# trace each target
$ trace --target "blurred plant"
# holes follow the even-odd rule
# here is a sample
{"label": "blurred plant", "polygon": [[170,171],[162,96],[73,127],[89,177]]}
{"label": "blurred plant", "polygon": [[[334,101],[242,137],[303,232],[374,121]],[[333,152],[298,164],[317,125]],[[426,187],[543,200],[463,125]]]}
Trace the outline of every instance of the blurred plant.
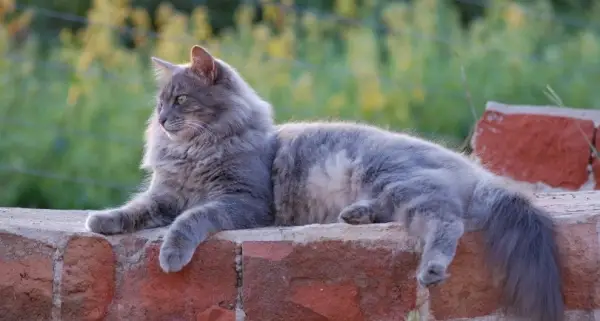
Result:
{"label": "blurred plant", "polygon": [[[58,33],[23,33],[42,16],[30,11],[16,11],[13,0],[0,0],[0,88],[0,180],[6,183],[0,196],[0,205],[63,208],[98,208],[121,203],[143,178],[138,166],[141,154],[144,126],[152,108],[156,88],[149,60],[150,55],[185,63],[190,45],[198,43],[235,67],[259,93],[274,105],[278,121],[325,118],[359,119],[394,129],[408,129],[455,146],[468,134],[473,122],[472,104],[478,115],[488,100],[525,104],[545,104],[544,87],[548,84],[560,91],[563,99],[573,106],[597,109],[600,105],[600,94],[595,87],[599,77],[597,58],[600,53],[600,36],[591,29],[574,30],[557,23],[548,1],[536,1],[527,6],[511,1],[491,1],[485,16],[473,22],[468,29],[463,28],[460,14],[449,2],[441,0],[422,0],[414,2],[338,0],[333,1],[334,16],[310,10],[299,10],[293,1],[262,1],[260,11],[256,1],[248,1],[236,8],[234,26],[216,33],[207,6],[196,6],[188,16],[169,2],[158,4],[154,13],[125,0],[95,0],[87,14],[88,24],[77,32],[66,29]],[[42,54],[38,48],[40,38],[56,37],[61,41]],[[589,10],[590,19],[600,14],[600,4]],[[465,87],[469,87],[469,102],[465,97]]]}

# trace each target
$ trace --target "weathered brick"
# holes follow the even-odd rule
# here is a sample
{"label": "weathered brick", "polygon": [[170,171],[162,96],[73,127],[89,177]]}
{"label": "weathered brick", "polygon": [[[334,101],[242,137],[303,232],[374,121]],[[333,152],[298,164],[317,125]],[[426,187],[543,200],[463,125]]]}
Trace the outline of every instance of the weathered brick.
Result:
{"label": "weathered brick", "polygon": [[369,244],[362,242],[322,241],[299,244],[288,242],[253,241],[243,243],[243,288],[244,308],[247,321],[279,320],[300,321],[372,321],[402,320],[414,305],[416,297],[416,284],[414,273],[418,259],[416,254],[394,250],[389,243],[374,241]]}
{"label": "weathered brick", "polygon": [[484,259],[485,255],[485,250],[483,246],[483,234],[476,232],[471,232],[464,235],[460,241],[455,258],[449,268],[449,278],[443,283],[430,289],[430,306],[432,314],[439,320],[446,320],[456,318],[469,318],[488,315],[494,312],[499,306],[499,291],[494,287],[490,270]]}
{"label": "weathered brick", "polygon": [[[109,315],[109,320],[144,320],[150,321],[171,320],[175,321],[190,320],[212,320],[207,317],[218,316],[217,320],[227,320],[227,314],[223,315],[214,311],[214,305],[229,310],[234,310],[237,291],[236,287],[237,277],[235,269],[235,244],[229,241],[209,240],[198,247],[192,260],[182,271],[175,273],[165,273],[159,268],[158,257],[160,244],[155,243],[145,248],[139,249],[136,254],[131,247],[142,242],[131,241],[126,251],[130,256],[123,255],[124,262],[120,262],[121,276],[115,299],[114,306]],[[126,261],[139,255],[142,254],[138,263],[131,265]]]}
{"label": "weathered brick", "polygon": [[478,122],[473,141],[474,153],[487,168],[500,175],[506,175],[516,180],[534,183],[541,182],[553,187],[561,187],[566,189],[577,190],[588,180],[588,170],[590,151],[589,145],[594,135],[594,121],[571,117],[539,114],[530,114],[522,112],[513,113],[509,107],[501,109],[488,109]]}
{"label": "weathered brick", "polygon": [[[432,313],[438,320],[446,320],[460,318],[470,318],[491,315],[499,308],[500,296],[499,289],[493,285],[493,278],[488,265],[485,261],[485,251],[481,232],[472,232],[464,235],[457,250],[457,254],[449,270],[450,276],[448,280],[439,286],[430,289],[430,305]],[[600,251],[597,218],[589,218],[583,221],[575,222],[559,221],[557,232],[557,239],[562,266],[562,274],[564,285],[563,292],[567,309],[574,310],[591,310],[600,308]]]}
{"label": "weathered brick", "polygon": [[594,189],[598,190],[599,189],[600,189],[600,153],[600,128],[597,127],[595,130],[594,144],[595,152],[592,152],[592,170],[593,176],[595,183]]}
{"label": "weathered brick", "polygon": [[566,307],[569,309],[600,309],[600,240],[598,235],[599,227],[597,218],[589,218],[584,222],[579,222],[576,224],[561,223],[559,226],[557,239],[562,260],[562,271],[564,286],[563,292],[564,294]]}
{"label": "weathered brick", "polygon": [[64,254],[61,282],[61,320],[85,321],[90,320],[101,320],[105,317],[114,294],[115,288],[115,257],[111,245],[106,239],[99,237],[74,236],[68,241]]}
{"label": "weathered brick", "polygon": [[[374,321],[403,320],[415,304],[416,294],[414,275],[419,255],[413,253],[413,239],[409,240],[401,226],[378,225],[358,227],[343,225],[299,227],[225,232],[199,247],[190,265],[179,273],[164,274],[158,266],[159,243],[154,241],[165,231],[157,230],[112,237],[81,235],[77,224],[83,224],[81,213],[71,212],[53,213],[63,219],[54,224],[43,211],[13,209],[11,216],[0,214],[0,320],[51,320],[52,312],[62,312],[61,320],[106,320],[235,321],[236,277],[235,271],[236,245],[227,239],[243,243],[243,298],[247,321],[283,320],[288,321]],[[559,220],[558,239],[563,264],[564,292],[568,311],[566,321],[600,320],[600,240],[598,234],[600,230],[600,192],[575,192],[538,195],[535,200]],[[467,233],[461,241],[456,258],[450,267],[450,278],[443,284],[431,289],[429,307],[437,320],[461,320],[490,314],[498,307],[498,292],[492,285],[492,277],[485,263],[480,233]],[[52,257],[58,257],[54,244],[62,244],[63,237],[70,237],[64,252],[63,270],[53,271]],[[61,278],[59,300],[61,311],[52,311],[53,275]],[[22,235],[36,235],[36,240]],[[53,263],[58,267],[62,266],[60,260]]]}
{"label": "weathered brick", "polygon": [[355,284],[349,282],[338,284],[329,284],[324,281],[314,281],[310,280],[303,284],[298,285],[292,288],[289,299],[290,301],[307,308],[323,316],[328,320],[337,320],[358,321],[365,320],[360,309],[360,300],[358,288]]}
{"label": "weathered brick", "polygon": [[217,306],[213,306],[208,309],[200,313],[196,317],[196,321],[235,321],[236,316],[234,311]]}
{"label": "weathered brick", "polygon": [[42,321],[51,319],[53,288],[53,263],[52,258],[55,250],[52,246],[40,241],[16,235],[5,233],[0,233],[0,320],[31,320]]}

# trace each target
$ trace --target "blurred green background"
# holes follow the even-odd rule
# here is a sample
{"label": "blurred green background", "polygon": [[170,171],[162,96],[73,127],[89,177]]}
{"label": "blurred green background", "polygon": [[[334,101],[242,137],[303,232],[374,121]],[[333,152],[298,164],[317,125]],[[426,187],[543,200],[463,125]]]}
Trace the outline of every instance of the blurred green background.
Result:
{"label": "blurred green background", "polygon": [[148,56],[154,55],[173,61],[185,62],[192,44],[201,44],[237,68],[252,86],[275,106],[277,121],[325,118],[359,119],[397,130],[409,130],[455,148],[462,143],[488,100],[517,104],[552,104],[543,92],[549,84],[569,107],[599,108],[600,6],[592,1],[546,0],[513,1],[503,0],[417,0],[413,1],[325,0],[268,1],[248,0],[176,0],[171,2],[156,0],[36,0],[26,1],[0,0],[0,143],[0,206],[59,208],[103,208],[124,202],[145,175],[139,169],[144,127],[153,106],[155,87]]}

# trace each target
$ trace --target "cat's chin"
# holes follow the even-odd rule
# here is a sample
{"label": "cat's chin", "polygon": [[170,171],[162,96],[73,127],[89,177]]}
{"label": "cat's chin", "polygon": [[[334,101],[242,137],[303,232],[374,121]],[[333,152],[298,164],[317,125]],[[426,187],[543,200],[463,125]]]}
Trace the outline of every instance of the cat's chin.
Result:
{"label": "cat's chin", "polygon": [[161,126],[159,126],[161,130],[165,135],[167,138],[173,141],[177,140],[177,137],[175,133],[166,129],[165,127]]}
{"label": "cat's chin", "polygon": [[177,132],[169,131],[165,129],[163,129],[164,136],[170,141],[174,143],[180,143],[189,141],[193,137],[188,137],[185,132]]}

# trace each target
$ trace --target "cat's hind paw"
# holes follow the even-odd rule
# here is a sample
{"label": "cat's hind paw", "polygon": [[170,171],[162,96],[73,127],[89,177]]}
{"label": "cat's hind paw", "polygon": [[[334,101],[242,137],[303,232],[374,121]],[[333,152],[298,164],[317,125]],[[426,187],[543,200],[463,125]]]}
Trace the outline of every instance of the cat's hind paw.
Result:
{"label": "cat's hind paw", "polygon": [[449,277],[447,273],[447,265],[432,261],[430,261],[424,266],[420,268],[417,272],[417,279],[420,284],[425,287],[433,286],[441,283]]}
{"label": "cat's hind paw", "polygon": [[162,270],[167,273],[177,272],[183,269],[191,260],[195,251],[195,246],[193,246],[184,241],[183,242],[179,241],[175,242],[171,240],[167,237],[163,243],[160,250],[159,259],[159,263]]}
{"label": "cat's hind paw", "polygon": [[85,223],[85,230],[92,232],[106,235],[124,233],[123,224],[123,214],[118,211],[110,210],[103,211],[93,212],[89,213],[87,219]]}
{"label": "cat's hind paw", "polygon": [[373,208],[368,201],[362,201],[351,205],[343,209],[339,215],[338,219],[340,223],[345,223],[354,225],[358,225],[375,223],[375,212]]}

